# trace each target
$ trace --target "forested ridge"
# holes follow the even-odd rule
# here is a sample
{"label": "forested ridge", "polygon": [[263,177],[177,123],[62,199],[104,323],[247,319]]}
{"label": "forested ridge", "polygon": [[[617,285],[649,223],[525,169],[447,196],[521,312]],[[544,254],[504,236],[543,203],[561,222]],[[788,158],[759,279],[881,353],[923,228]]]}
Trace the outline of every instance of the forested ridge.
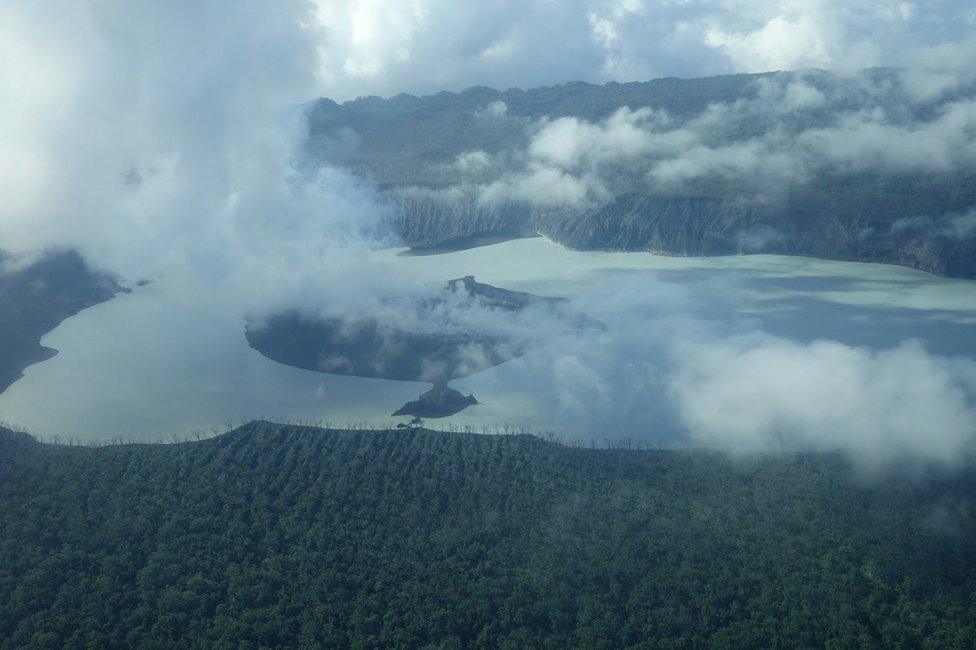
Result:
{"label": "forested ridge", "polygon": [[805,453],[739,459],[704,451],[575,448],[524,435],[495,436],[425,431],[338,431],[256,422],[208,440],[166,445],[118,445],[95,448],[46,444],[0,429],[0,647],[444,647],[972,647],[976,640],[976,555],[972,471],[921,480],[895,476],[863,480],[838,455]]}

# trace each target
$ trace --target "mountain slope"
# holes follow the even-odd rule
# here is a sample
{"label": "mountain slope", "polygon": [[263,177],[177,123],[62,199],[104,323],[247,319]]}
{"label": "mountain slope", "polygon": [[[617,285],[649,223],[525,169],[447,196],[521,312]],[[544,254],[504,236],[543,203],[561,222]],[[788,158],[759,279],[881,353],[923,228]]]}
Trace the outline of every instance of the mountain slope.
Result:
{"label": "mountain slope", "polygon": [[[49,358],[58,352],[40,345],[40,339],[65,319],[84,309],[108,300],[118,293],[126,290],[114,277],[92,270],[75,251],[57,251],[48,253],[28,266],[11,270],[0,269],[0,393],[19,378],[26,367]],[[0,263],[5,259],[0,251]]]}
{"label": "mountain slope", "polygon": [[708,452],[575,449],[524,436],[486,436],[413,430],[390,432],[333,431],[256,422],[211,440],[171,445],[134,445],[88,448],[43,445],[0,431],[0,647],[51,646],[145,647],[410,646],[448,647],[795,646],[890,646],[970,647],[976,638],[976,576],[971,473],[917,488],[900,481],[865,486],[833,455],[802,454],[738,462]]}
{"label": "mountain slope", "polygon": [[[976,118],[976,88],[965,87],[937,99],[919,99],[898,70],[877,69],[850,76],[812,71],[595,85],[578,83],[528,90],[498,91],[481,87],[424,97],[362,98],[341,105],[326,99],[309,104],[307,154],[313,164],[336,164],[375,182],[395,209],[391,223],[407,245],[419,250],[455,248],[540,233],[567,246],[584,250],[639,250],[678,255],[777,253],[902,264],[942,275],[976,278],[976,173],[972,127]],[[958,127],[957,138],[945,135]]]}

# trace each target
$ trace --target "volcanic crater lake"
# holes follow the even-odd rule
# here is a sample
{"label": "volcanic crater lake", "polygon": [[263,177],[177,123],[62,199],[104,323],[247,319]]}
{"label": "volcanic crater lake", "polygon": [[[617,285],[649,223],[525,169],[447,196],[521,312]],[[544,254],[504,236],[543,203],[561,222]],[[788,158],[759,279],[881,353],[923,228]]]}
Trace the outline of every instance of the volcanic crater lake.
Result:
{"label": "volcanic crater lake", "polygon": [[[86,440],[121,436],[142,441],[221,429],[227,424],[259,418],[321,420],[336,426],[365,422],[393,426],[392,412],[428,389],[429,384],[326,374],[293,368],[271,361],[249,347],[244,335],[245,314],[229,312],[206,295],[186,296],[161,280],[84,311],[62,323],[41,342],[60,351],[56,357],[28,368],[24,376],[0,396],[0,420],[43,435],[58,434]],[[408,271],[422,282],[438,282],[468,275],[495,286],[545,296],[564,296],[590,316],[607,324],[608,335],[625,319],[631,328],[650,314],[656,318],[676,314],[738,330],[754,329],[801,343],[825,339],[879,351],[916,339],[931,354],[976,359],[976,281],[945,279],[902,267],[766,255],[705,258],[664,257],[646,253],[576,252],[538,237],[436,255],[402,257],[397,250],[378,251],[377,258]],[[548,429],[578,433],[545,387],[547,373],[539,371],[557,357],[543,349],[451,383],[452,388],[476,395],[479,404],[437,424]]]}

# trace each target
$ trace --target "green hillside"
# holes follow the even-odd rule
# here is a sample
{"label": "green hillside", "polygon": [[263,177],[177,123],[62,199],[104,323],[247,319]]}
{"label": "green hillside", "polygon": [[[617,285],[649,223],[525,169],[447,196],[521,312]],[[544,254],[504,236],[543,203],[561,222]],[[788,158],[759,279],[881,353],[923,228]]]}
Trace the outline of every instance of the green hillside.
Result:
{"label": "green hillside", "polygon": [[169,445],[126,445],[95,448],[48,445],[0,430],[0,647],[246,648],[291,646],[362,647],[916,647],[973,647],[976,639],[976,537],[972,472],[921,482],[899,478],[865,483],[836,455],[806,453],[740,461],[708,452],[570,448],[529,436],[485,436],[424,431],[354,432],[254,423],[210,440]]}

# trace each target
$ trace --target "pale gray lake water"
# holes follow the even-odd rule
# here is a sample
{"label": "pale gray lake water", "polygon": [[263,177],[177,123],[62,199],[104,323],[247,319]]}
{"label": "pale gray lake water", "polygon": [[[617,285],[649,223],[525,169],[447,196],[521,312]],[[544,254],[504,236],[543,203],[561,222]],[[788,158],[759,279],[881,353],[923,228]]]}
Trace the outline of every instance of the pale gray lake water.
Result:
{"label": "pale gray lake water", "polygon": [[[320,419],[337,426],[353,422],[392,423],[391,412],[426,389],[426,384],[336,376],[294,369],[272,362],[249,348],[243,336],[244,316],[219,309],[204,294],[191,299],[168,290],[164,279],[69,318],[42,341],[60,352],[55,358],[28,368],[24,377],[0,396],[0,419],[42,434],[59,434],[88,439],[117,435],[146,440],[210,429],[255,418]],[[907,339],[918,339],[930,354],[976,358],[976,282],[946,279],[899,267],[765,255],[718,258],[678,258],[639,253],[573,252],[538,237],[434,256],[396,256],[396,250],[376,254],[424,281],[439,281],[466,275],[503,288],[565,297],[607,324],[610,331],[624,318],[630,325],[679,313],[693,327],[703,322],[728,333],[756,330],[802,343],[823,339],[876,350],[890,349]],[[548,385],[549,367],[572,355],[571,351],[556,354],[542,350],[451,384],[463,392],[473,392],[482,404],[441,423],[526,426],[535,429],[573,429],[573,419],[553,405],[563,399]],[[654,359],[632,358],[627,363],[654,364]]]}

